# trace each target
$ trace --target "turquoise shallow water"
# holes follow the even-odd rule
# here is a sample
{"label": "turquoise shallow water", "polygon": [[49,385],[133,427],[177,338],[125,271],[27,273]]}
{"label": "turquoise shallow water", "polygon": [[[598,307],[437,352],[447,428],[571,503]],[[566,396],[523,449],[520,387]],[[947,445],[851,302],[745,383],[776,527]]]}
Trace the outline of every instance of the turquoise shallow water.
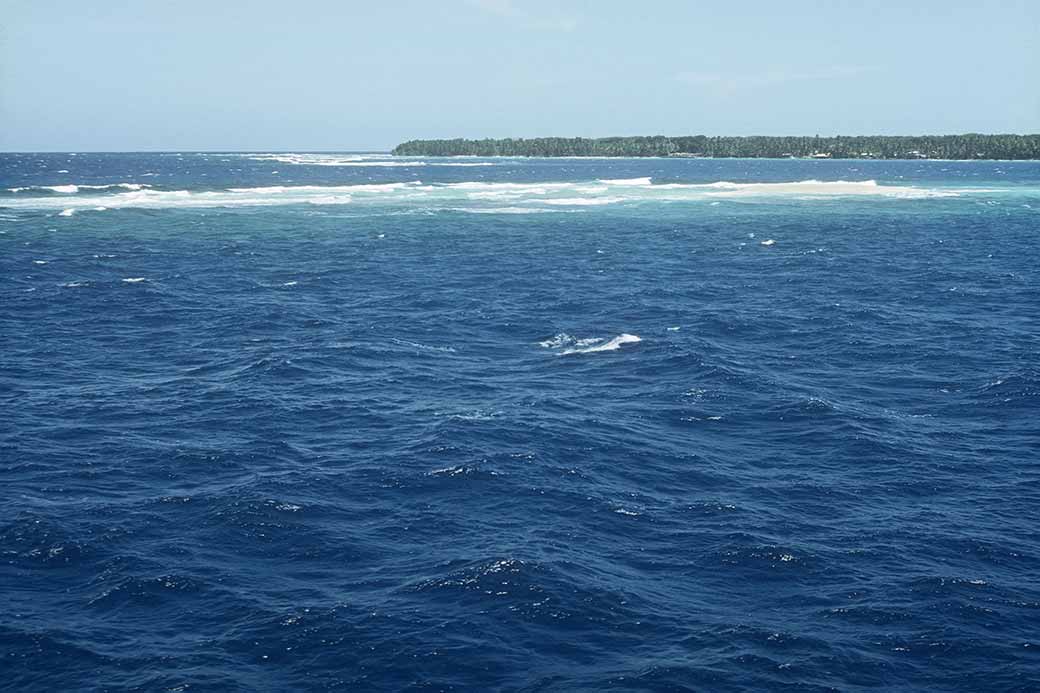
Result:
{"label": "turquoise shallow water", "polygon": [[185,691],[330,690],[1031,690],[1040,685],[1038,480],[1040,163],[705,160],[394,159],[376,154],[0,154],[0,670],[16,690]]}

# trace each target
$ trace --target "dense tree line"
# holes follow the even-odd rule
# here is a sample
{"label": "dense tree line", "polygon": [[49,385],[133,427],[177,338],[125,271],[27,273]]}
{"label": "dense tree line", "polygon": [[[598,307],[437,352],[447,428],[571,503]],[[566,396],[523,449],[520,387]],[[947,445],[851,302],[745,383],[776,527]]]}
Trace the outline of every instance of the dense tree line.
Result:
{"label": "dense tree line", "polygon": [[757,136],[735,137],[683,136],[673,137],[657,136],[589,138],[541,138],[411,140],[395,147],[393,154],[409,156],[528,156],[547,157],[570,156],[623,156],[632,157],[665,156],[742,157],[751,158],[817,157],[894,159],[923,158],[946,159],[1040,159],[1040,135],[983,134],[928,136],[839,136],[833,137]]}

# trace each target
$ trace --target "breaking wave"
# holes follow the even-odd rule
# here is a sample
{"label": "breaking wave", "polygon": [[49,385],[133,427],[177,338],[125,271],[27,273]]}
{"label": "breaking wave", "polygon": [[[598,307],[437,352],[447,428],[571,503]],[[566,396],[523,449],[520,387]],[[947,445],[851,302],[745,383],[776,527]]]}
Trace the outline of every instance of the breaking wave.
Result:
{"label": "breaking wave", "polygon": [[565,333],[561,333],[538,343],[541,347],[553,350],[558,355],[584,354],[619,350],[625,344],[639,343],[643,340],[638,335],[624,333],[609,340],[601,338],[576,338]]}
{"label": "breaking wave", "polygon": [[499,165],[494,162],[484,161],[429,161],[417,159],[404,159],[390,155],[332,154],[307,154],[285,153],[283,154],[252,154],[246,155],[249,159],[257,161],[267,161],[291,165],[337,167],[403,167],[407,168],[429,166],[480,167]]}
{"label": "breaking wave", "polygon": [[16,194],[31,190],[49,193],[44,195],[14,194],[0,199],[0,206],[13,209],[68,210],[142,208],[146,209],[268,206],[301,204],[332,205],[367,203],[401,206],[416,204],[491,213],[507,209],[513,214],[529,208],[542,209],[661,202],[692,202],[725,198],[787,198],[805,200],[845,197],[907,199],[955,197],[980,191],[880,184],[876,181],[828,181],[810,180],[775,183],[740,183],[725,181],[706,183],[653,183],[649,177],[629,179],[605,179],[583,182],[537,182],[527,183],[474,181],[428,184],[417,181],[344,185],[282,185],[204,190],[160,190],[141,183],[123,183],[107,185],[73,185],[7,189]]}
{"label": "breaking wave", "polygon": [[149,185],[137,183],[118,183],[114,184],[91,185],[89,184],[71,184],[48,186],[27,186],[6,188],[7,191],[13,193],[36,192],[50,192],[62,194],[76,194],[83,190],[95,190],[100,191],[121,189],[134,191],[150,187]]}

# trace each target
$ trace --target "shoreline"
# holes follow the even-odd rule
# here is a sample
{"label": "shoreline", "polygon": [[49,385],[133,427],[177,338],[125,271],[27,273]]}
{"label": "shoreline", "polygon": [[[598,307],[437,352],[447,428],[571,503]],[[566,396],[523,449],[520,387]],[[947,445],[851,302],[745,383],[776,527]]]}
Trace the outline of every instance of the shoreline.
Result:
{"label": "shoreline", "polygon": [[47,156],[104,155],[139,155],[182,154],[203,155],[296,154],[312,154],[378,156],[400,160],[417,159],[457,159],[528,160],[547,159],[570,160],[663,160],[800,161],[840,162],[859,161],[880,161],[967,163],[971,162],[984,163],[988,162],[1011,163],[1040,163],[1040,158],[970,158],[840,157],[820,157],[802,156],[798,157],[768,156],[743,157],[733,156],[717,156],[601,155],[582,156],[578,155],[489,155],[457,154],[451,155],[395,154],[389,150],[332,150],[288,149],[271,150],[253,149],[236,151],[228,150],[140,150],[118,151],[114,150],[42,151],[21,150],[17,151],[0,151],[0,156],[43,155]]}
{"label": "shoreline", "polygon": [[587,138],[581,137],[411,139],[397,145],[391,152],[396,155],[445,156],[465,155],[482,156],[588,157],[737,158],[791,159],[918,160],[1021,160],[1040,159],[1040,134],[997,134],[965,133],[941,135],[863,135],[808,136],[760,135],[750,136],[664,135]]}

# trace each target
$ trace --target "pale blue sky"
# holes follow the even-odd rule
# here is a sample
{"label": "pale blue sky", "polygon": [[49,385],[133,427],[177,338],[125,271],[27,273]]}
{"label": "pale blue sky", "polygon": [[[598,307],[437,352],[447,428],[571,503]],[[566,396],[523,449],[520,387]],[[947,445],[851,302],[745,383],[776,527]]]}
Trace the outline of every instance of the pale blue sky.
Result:
{"label": "pale blue sky", "polygon": [[585,136],[644,134],[901,134],[979,132],[1040,132],[1040,0],[854,2],[696,1],[443,0],[362,2],[349,0],[242,1],[232,0],[146,0],[124,1],[0,0],[0,150],[384,150],[403,140],[422,137]]}

